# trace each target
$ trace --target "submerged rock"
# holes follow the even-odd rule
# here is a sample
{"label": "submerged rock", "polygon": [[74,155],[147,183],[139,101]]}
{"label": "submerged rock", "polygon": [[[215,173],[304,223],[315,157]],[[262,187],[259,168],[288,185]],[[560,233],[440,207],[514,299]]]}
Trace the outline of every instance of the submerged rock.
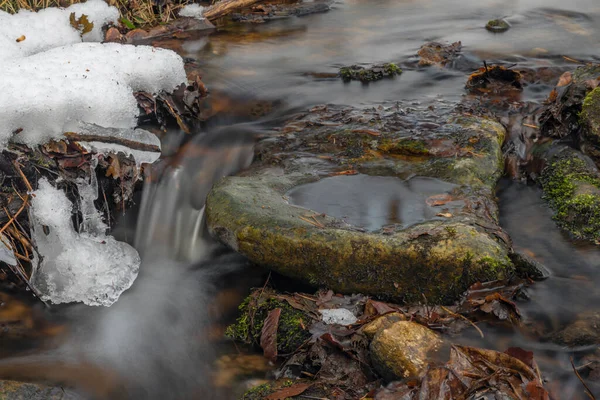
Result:
{"label": "submerged rock", "polygon": [[395,323],[390,327],[377,333],[370,345],[372,363],[377,372],[388,381],[397,380],[421,375],[427,366],[432,352],[440,349],[443,343],[440,335],[422,325],[408,321],[400,321]]}
{"label": "submerged rock", "polygon": [[67,395],[62,388],[56,387],[49,387],[41,385],[29,383],[25,383],[13,381],[0,381],[0,398],[4,400],[64,400],[76,397]]}
{"label": "submerged rock", "polygon": [[419,66],[424,66],[435,65],[440,67],[444,67],[449,64],[452,63],[460,56],[462,48],[462,44],[460,41],[449,44],[444,44],[437,42],[429,42],[425,44],[418,50],[417,55],[420,57],[419,62]]}
{"label": "submerged rock", "polygon": [[[290,122],[283,128],[281,136],[261,142],[255,162],[243,176],[226,178],[215,185],[207,200],[207,221],[210,232],[220,240],[257,263],[267,266],[285,275],[344,293],[358,292],[409,302],[423,299],[423,294],[430,302],[452,302],[474,282],[501,279],[512,273],[515,267],[509,258],[511,251],[509,238],[497,225],[497,207],[494,201],[493,188],[503,169],[501,147],[505,132],[503,127],[493,120],[463,115],[448,109],[405,110],[397,106],[386,108],[343,108],[328,106],[318,108]],[[390,196],[387,203],[369,203],[369,199],[384,197],[385,186],[379,193],[366,193],[364,206],[351,206],[349,210],[365,211],[368,223],[369,213],[390,214],[386,225],[369,231],[354,218],[345,219],[322,213],[320,209],[311,210],[291,204],[288,196],[291,189],[328,178],[342,181],[346,175],[360,173],[375,177],[394,176],[401,182],[418,187],[420,178],[443,182],[432,192],[412,189],[410,196]],[[408,220],[401,218],[406,208],[418,211],[419,218]],[[350,178],[339,190],[350,190],[357,185]],[[337,193],[339,199],[351,202],[352,198]]]}
{"label": "submerged rock", "polygon": [[506,20],[502,19],[494,19],[488,21],[485,27],[488,31],[496,33],[499,33],[504,32],[510,29],[510,25]]}
{"label": "submerged rock", "polygon": [[584,346],[596,344],[600,344],[600,311],[596,310],[590,310],[577,315],[575,320],[563,329],[552,336],[553,341],[562,345],[573,347]]}
{"label": "submerged rock", "polygon": [[383,79],[384,78],[390,78],[401,74],[402,70],[394,63],[387,63],[366,68],[366,67],[355,65],[341,68],[339,73],[343,80],[347,82],[353,80],[357,80],[365,83]]}

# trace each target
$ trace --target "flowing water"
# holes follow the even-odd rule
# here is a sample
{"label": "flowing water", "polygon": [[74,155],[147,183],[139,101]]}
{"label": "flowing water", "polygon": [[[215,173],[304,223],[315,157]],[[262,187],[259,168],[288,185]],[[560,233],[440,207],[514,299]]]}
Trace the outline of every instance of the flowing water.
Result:
{"label": "flowing water", "polygon": [[[552,69],[551,78],[528,85],[516,100],[539,104],[550,92],[554,78],[562,71],[576,67],[573,60],[591,61],[600,55],[600,2],[594,0],[346,0],[334,3],[330,12],[303,17],[227,27],[212,33],[156,42],[197,60],[204,81],[221,101],[206,130],[190,140],[163,143],[169,154],[146,183],[137,223],[124,224],[126,233],[137,230],[134,243],[144,258],[140,276],[134,285],[112,308],[102,309],[79,306],[55,307],[54,311],[69,328],[69,333],[42,345],[50,350],[0,361],[0,374],[15,378],[38,378],[78,385],[82,390],[67,396],[134,399],[236,398],[235,379],[216,382],[214,361],[230,350],[221,343],[219,325],[251,286],[262,284],[262,272],[251,269],[245,260],[215,244],[203,233],[203,199],[215,179],[242,169],[250,162],[255,138],[269,131],[257,116],[274,110],[279,117],[316,104],[333,103],[350,105],[397,101],[418,104],[441,99],[452,102],[462,99],[466,75],[485,60],[540,71]],[[572,242],[556,228],[537,188],[504,180],[499,189],[501,221],[514,240],[515,247],[527,252],[551,269],[552,277],[529,288],[530,300],[519,305],[526,319],[556,330],[577,313],[599,304],[600,255],[596,247]],[[327,203],[327,213],[357,219],[370,230],[391,223],[411,224],[435,215],[421,200],[433,185],[437,194],[444,181],[418,181],[370,182],[368,191],[382,194],[370,197],[356,192],[347,209],[334,209],[338,199],[326,195],[326,188],[315,186],[292,195],[294,201],[308,207]],[[484,341],[466,333],[462,341],[503,351],[511,345],[534,350],[545,376],[560,387],[561,398],[583,398],[581,389],[570,368],[569,357],[574,352],[538,338],[482,326],[486,335]],[[366,85],[330,77],[342,65],[392,61],[402,65],[404,72],[399,78]],[[417,68],[415,53],[422,44],[432,40],[443,42],[462,41],[465,56],[456,69]],[[504,16],[513,26],[506,34],[492,34],[483,28],[487,20]],[[356,209],[374,209],[374,214],[359,215]],[[255,119],[251,126],[231,124]],[[258,376],[266,376],[260,366]]]}

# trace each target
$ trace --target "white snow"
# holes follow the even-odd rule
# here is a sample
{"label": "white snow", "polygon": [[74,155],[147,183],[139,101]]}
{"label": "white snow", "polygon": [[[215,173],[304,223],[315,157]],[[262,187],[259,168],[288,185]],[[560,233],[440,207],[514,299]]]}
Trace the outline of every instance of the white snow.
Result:
{"label": "white snow", "polygon": [[[140,264],[140,257],[134,248],[105,234],[106,227],[92,204],[98,194],[85,189],[86,184],[93,190],[95,182],[83,184],[82,213],[85,219],[78,234],[72,226],[71,215],[73,206],[63,191],[55,188],[45,179],[41,179],[32,201],[31,218],[33,225],[33,237],[39,253],[42,259],[32,278],[32,283],[42,294],[42,299],[54,303],[82,302],[88,305],[98,305],[109,306],[117,301],[122,292],[129,288],[137,276]],[[45,226],[48,233],[43,232]]]}
{"label": "white snow", "polygon": [[356,316],[350,311],[343,308],[337,309],[320,309],[319,311],[322,315],[322,321],[327,324],[331,324],[348,325],[354,324],[357,320]]}
{"label": "white snow", "polygon": [[205,19],[203,16],[204,7],[197,4],[186,4],[179,12],[179,16],[195,18],[201,20]]}
{"label": "white snow", "polygon": [[6,78],[0,85],[0,147],[5,146],[15,131],[22,130],[14,139],[31,146],[61,137],[63,132],[68,131],[79,121],[96,124],[104,127],[135,128],[139,112],[133,91],[156,93],[162,90],[171,91],[177,86],[187,81],[181,57],[172,51],[145,46],[124,45],[113,43],[80,43],[54,49],[0,65]]}
{"label": "white snow", "polygon": [[[118,23],[119,11],[102,0],[90,0],[84,3],[76,4],[64,9],[51,7],[35,12],[20,10],[17,14],[13,15],[0,11],[0,62],[19,57],[23,57],[48,50],[52,48],[84,41],[93,41],[98,42],[103,40],[102,27],[110,23]],[[76,20],[84,14],[94,25],[92,31],[81,36],[79,31],[72,27],[69,21],[71,13],[75,13]],[[25,36],[24,40],[17,42],[17,38]]]}

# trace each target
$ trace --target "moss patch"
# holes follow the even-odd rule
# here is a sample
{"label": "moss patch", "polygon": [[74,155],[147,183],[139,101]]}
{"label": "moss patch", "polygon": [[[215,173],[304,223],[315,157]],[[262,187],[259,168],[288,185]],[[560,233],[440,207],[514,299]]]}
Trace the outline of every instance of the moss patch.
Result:
{"label": "moss patch", "polygon": [[372,67],[368,68],[356,65],[341,68],[339,73],[343,80],[346,81],[357,80],[363,82],[370,82],[390,77],[393,77],[402,73],[402,70],[395,63],[385,63],[387,64],[376,65]]}
{"label": "moss patch", "polygon": [[281,312],[277,334],[277,344],[278,352],[283,353],[290,353],[294,351],[311,336],[304,328],[307,324],[306,317],[303,313],[290,306],[287,302],[274,298],[270,291],[261,289],[254,292],[244,300],[244,301],[239,307],[240,315],[235,323],[228,327],[225,334],[232,339],[255,345],[259,344],[264,321],[270,311],[281,307]]}
{"label": "moss patch", "polygon": [[593,240],[600,240],[600,177],[595,169],[584,160],[570,152],[566,155],[559,156],[548,165],[543,172],[541,182],[545,197],[556,212],[554,217],[558,224],[578,238]]}
{"label": "moss patch", "polygon": [[580,115],[583,123],[589,131],[590,136],[600,142],[600,87],[597,87],[586,96],[583,102],[581,114]]}

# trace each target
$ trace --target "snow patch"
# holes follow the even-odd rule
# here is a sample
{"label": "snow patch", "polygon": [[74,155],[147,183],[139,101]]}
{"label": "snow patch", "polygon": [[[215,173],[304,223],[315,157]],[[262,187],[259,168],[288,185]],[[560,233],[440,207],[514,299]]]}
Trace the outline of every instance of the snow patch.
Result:
{"label": "snow patch", "polygon": [[350,311],[346,309],[340,308],[338,309],[320,309],[319,311],[322,315],[322,321],[326,324],[330,324],[349,325],[354,324],[357,320],[356,316]]}
{"label": "snow patch", "polygon": [[[92,41],[99,42],[103,40],[102,27],[110,23],[118,23],[119,11],[102,0],[88,0],[87,2],[72,5],[65,9],[53,7],[46,8],[36,12],[21,10],[15,15],[0,11],[0,64],[6,60],[28,56],[60,46],[86,41]],[[86,15],[89,21],[94,24],[92,31],[82,35],[71,25],[69,20],[71,13],[75,13],[76,20],[82,15]],[[24,40],[17,42],[24,35]]]}
{"label": "snow patch", "polygon": [[204,7],[197,4],[186,4],[179,12],[179,16],[184,17],[188,17],[195,18],[201,20],[205,19],[203,16]]}
{"label": "snow patch", "polygon": [[109,306],[116,302],[122,292],[129,288],[137,276],[141,262],[137,251],[129,245],[105,234],[106,228],[92,202],[97,198],[97,189],[94,193],[95,183],[79,182],[80,193],[82,197],[82,212],[84,219],[79,233],[73,228],[71,217],[73,205],[62,191],[55,188],[44,178],[39,181],[39,188],[33,193],[34,197],[31,203],[31,215],[33,235],[41,260],[32,278],[32,283],[42,294],[42,299],[56,304],[74,302],[82,302],[88,305]]}
{"label": "snow patch", "polygon": [[132,92],[139,91],[157,93],[163,90],[170,91],[187,80],[181,57],[172,51],[145,46],[124,45],[113,43],[81,43],[57,48],[3,64],[3,75],[10,78],[0,83],[0,90],[3,94],[0,98],[0,148],[5,146],[16,131],[14,140],[31,146],[44,143],[51,139],[58,139],[75,124],[80,121],[107,127],[131,129],[136,126],[139,110]]}

